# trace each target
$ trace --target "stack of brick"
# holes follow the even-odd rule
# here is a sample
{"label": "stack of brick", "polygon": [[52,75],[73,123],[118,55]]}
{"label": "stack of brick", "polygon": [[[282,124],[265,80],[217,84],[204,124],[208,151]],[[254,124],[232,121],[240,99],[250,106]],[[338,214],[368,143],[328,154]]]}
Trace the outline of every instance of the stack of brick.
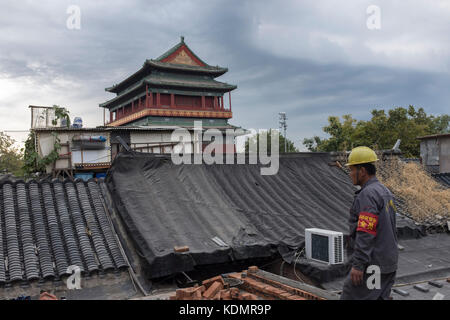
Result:
{"label": "stack of brick", "polygon": [[243,283],[237,287],[230,288],[221,276],[217,276],[203,281],[201,286],[197,285],[193,287],[177,290],[175,295],[170,297],[171,300],[258,300],[262,299],[267,300],[322,300],[322,298],[316,296],[309,292],[280,283],[276,281],[265,278],[257,274],[258,269],[255,265],[240,273],[233,273],[228,277],[240,280]]}
{"label": "stack of brick", "polygon": [[243,283],[240,288],[256,295],[262,299],[269,300],[325,300],[321,297],[319,297],[307,291],[284,284],[277,281],[265,278],[257,273],[258,269],[256,266],[253,266],[241,273],[234,273],[229,275],[229,277],[241,280]]}
{"label": "stack of brick", "polygon": [[254,295],[249,293],[245,293],[241,292],[238,288],[229,288],[229,286],[224,280],[221,276],[217,276],[203,281],[201,286],[197,285],[193,287],[181,289],[176,290],[176,294],[170,297],[171,300],[256,300],[259,298]]}

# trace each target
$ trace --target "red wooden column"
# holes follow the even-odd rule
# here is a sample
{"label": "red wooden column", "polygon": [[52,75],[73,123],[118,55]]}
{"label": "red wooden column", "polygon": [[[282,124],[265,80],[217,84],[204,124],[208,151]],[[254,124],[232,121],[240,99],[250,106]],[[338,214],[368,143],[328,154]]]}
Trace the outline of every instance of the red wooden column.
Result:
{"label": "red wooden column", "polygon": [[215,95],[213,98],[213,109],[217,109],[217,98]]}
{"label": "red wooden column", "polygon": [[175,105],[175,100],[173,92],[170,96],[171,96],[171,101],[170,106],[172,109]]}
{"label": "red wooden column", "polygon": [[148,100],[148,85],[146,84],[145,99],[145,108],[148,108],[149,107]]}
{"label": "red wooden column", "polygon": [[153,94],[150,90],[149,92],[149,108],[152,107],[153,103]]}
{"label": "red wooden column", "polygon": [[224,107],[224,103],[223,96],[220,97],[221,104],[221,108],[223,111]]}
{"label": "red wooden column", "polygon": [[133,114],[134,111],[134,100],[132,100],[131,110]]}
{"label": "red wooden column", "polygon": [[158,91],[157,95],[156,99],[157,97],[157,103],[156,103],[158,108],[162,107],[161,106],[160,98],[160,94]]}
{"label": "red wooden column", "polygon": [[115,112],[111,112],[110,110],[110,123],[113,122],[113,113]]}
{"label": "red wooden column", "polygon": [[231,92],[229,92],[229,111],[231,111]]}
{"label": "red wooden column", "polygon": [[205,109],[206,107],[205,100],[205,96],[203,96],[201,97],[202,109]]}

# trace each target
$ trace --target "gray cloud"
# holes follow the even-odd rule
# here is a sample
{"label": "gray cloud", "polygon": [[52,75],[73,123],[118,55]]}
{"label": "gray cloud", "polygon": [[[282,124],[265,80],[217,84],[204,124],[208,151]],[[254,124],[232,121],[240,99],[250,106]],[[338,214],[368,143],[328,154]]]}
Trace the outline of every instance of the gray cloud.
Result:
{"label": "gray cloud", "polygon": [[[103,117],[98,104],[113,97],[103,89],[118,82],[138,69],[147,58],[155,58],[178,42],[183,34],[187,43],[207,63],[229,67],[229,73],[217,79],[238,85],[238,89],[232,92],[233,123],[247,128],[277,128],[278,112],[285,111],[288,115],[288,136],[299,148],[301,139],[317,134],[323,136],[322,128],[330,115],[351,114],[360,119],[369,119],[371,109],[413,105],[425,107],[426,112],[435,114],[448,113],[450,74],[450,44],[446,41],[450,28],[449,20],[450,6],[444,1],[413,0],[407,3],[398,1],[360,1],[340,3],[325,1],[145,1],[14,1],[0,4],[0,129],[27,129],[29,121],[28,104],[43,105],[59,104],[69,107],[72,115],[82,117],[87,126],[101,125]],[[374,31],[366,29],[366,7],[372,3],[381,7],[382,29]],[[81,7],[81,30],[66,29],[67,7],[73,3]]]}

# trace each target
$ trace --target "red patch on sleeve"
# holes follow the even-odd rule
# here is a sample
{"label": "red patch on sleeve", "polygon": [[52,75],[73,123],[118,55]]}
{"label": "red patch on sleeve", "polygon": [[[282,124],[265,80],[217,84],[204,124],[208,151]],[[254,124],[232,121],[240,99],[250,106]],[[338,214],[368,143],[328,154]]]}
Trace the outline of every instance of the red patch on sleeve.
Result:
{"label": "red patch on sleeve", "polygon": [[378,216],[374,214],[367,212],[360,212],[359,217],[357,231],[360,231],[368,233],[374,235],[377,233],[376,229],[378,222]]}

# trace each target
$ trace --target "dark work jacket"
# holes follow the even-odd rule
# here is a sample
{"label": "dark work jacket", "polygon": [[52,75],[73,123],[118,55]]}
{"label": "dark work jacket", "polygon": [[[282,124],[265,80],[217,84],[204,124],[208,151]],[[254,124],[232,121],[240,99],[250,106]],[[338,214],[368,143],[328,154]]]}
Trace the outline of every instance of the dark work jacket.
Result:
{"label": "dark work jacket", "polygon": [[396,210],[392,193],[384,185],[380,183],[376,177],[371,177],[362,187],[359,191],[355,192],[355,196],[353,204],[350,210],[349,227],[350,240],[349,242],[350,252],[353,252],[351,260],[352,267],[363,272],[370,265],[376,265],[380,267],[381,273],[390,273],[396,271],[398,260],[397,233],[396,232]]}

